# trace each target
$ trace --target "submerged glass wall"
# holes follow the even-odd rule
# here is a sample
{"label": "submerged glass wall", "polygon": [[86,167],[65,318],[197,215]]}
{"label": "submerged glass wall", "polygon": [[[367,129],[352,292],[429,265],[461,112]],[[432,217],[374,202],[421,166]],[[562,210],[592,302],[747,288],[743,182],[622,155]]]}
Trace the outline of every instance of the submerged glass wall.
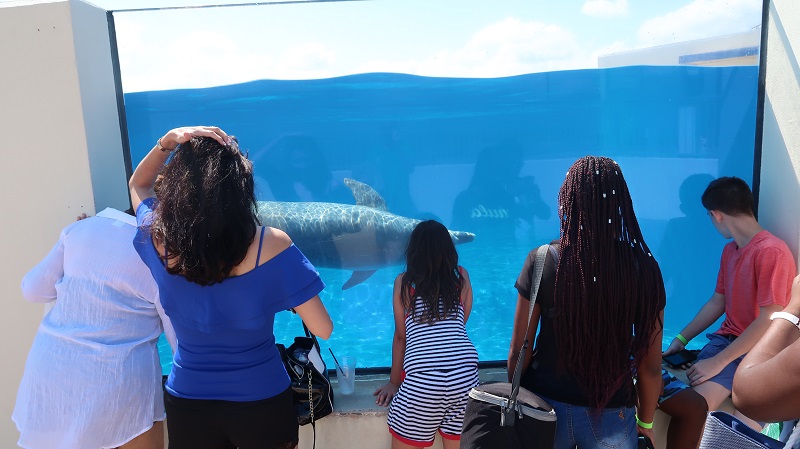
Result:
{"label": "submerged glass wall", "polygon": [[[328,286],[321,296],[336,324],[332,338],[326,343],[337,354],[357,356],[360,366],[390,366],[393,325],[391,301],[393,278],[403,270],[404,244],[415,221],[434,217],[452,230],[474,233],[458,246],[461,264],[471,272],[475,304],[467,327],[483,361],[506,359],[517,293],[513,286],[528,251],[558,237],[556,196],[567,169],[576,158],[589,154],[613,157],[625,172],[647,243],[661,264],[667,286],[665,341],[670,340],[692,317],[713,292],[723,241],[709,222],[698,196],[713,177],[732,174],[752,182],[757,95],[760,1],[718,2],[679,2],[681,6],[635,6],[624,1],[588,1],[556,6],[513,1],[503,3],[385,1],[326,3],[116,13],[131,153],[134,166],[168,128],[191,124],[214,124],[237,136],[254,162],[264,222],[285,229],[316,266]],[[287,312],[278,316],[276,338],[286,343],[301,330],[298,319]],[[146,27],[163,22],[171,25],[156,45],[145,41]],[[369,185],[385,200],[386,212],[361,192],[348,179]],[[709,19],[704,8],[718,3],[720,16]]]}

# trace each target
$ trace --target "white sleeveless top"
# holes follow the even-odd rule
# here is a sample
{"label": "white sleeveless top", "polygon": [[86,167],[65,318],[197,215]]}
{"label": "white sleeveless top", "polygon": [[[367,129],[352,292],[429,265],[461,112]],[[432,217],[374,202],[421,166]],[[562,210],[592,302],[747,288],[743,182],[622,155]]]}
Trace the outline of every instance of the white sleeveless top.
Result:
{"label": "white sleeveless top", "polygon": [[[446,319],[430,323],[422,323],[414,321],[411,313],[407,314],[405,319],[406,331],[406,347],[403,365],[404,371],[408,373],[427,371],[449,371],[471,365],[477,367],[478,359],[478,354],[467,334],[464,319],[464,309],[460,303],[453,314]],[[417,298],[417,313],[421,312],[422,300]]]}

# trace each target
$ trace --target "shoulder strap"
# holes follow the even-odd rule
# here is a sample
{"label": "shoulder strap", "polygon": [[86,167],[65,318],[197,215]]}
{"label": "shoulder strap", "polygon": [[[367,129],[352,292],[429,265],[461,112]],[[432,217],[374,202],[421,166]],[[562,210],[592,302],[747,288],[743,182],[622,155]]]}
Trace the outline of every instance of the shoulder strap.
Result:
{"label": "shoulder strap", "polygon": [[320,354],[321,354],[321,350],[316,336],[312,333],[301,319],[301,321],[306,336],[311,338],[313,343],[313,345]]}
{"label": "shoulder strap", "polygon": [[262,250],[263,240],[264,235],[265,227],[261,228],[260,238],[257,256],[255,267],[257,268],[259,266],[261,250]]}
{"label": "shoulder strap", "polygon": [[[304,332],[306,336],[312,339],[313,345],[320,354],[321,354],[321,350],[317,339],[315,335],[309,330],[305,323],[301,317],[301,323],[303,327]],[[290,309],[289,309],[293,314],[297,314],[296,310],[294,308]]]}
{"label": "shoulder strap", "polygon": [[538,293],[544,269],[545,260],[548,252],[552,247],[548,243],[539,247],[536,254],[534,270],[532,277],[529,305],[528,322],[525,333],[525,338],[516,363],[512,384],[511,396],[509,399],[508,408],[503,411],[502,421],[504,425],[509,425],[513,426],[516,410],[516,400],[520,385],[521,379],[521,370],[525,352],[529,344],[527,336],[531,323],[531,319]]}

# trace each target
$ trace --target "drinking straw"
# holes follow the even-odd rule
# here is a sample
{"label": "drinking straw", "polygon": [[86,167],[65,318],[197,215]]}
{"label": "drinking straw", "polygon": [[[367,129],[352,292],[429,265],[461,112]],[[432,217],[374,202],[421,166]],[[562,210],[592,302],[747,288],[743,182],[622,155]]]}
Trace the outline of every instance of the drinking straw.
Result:
{"label": "drinking straw", "polygon": [[336,366],[339,371],[342,375],[342,376],[347,377],[346,375],[339,364],[339,363],[336,357],[330,347],[328,348],[332,356]]}

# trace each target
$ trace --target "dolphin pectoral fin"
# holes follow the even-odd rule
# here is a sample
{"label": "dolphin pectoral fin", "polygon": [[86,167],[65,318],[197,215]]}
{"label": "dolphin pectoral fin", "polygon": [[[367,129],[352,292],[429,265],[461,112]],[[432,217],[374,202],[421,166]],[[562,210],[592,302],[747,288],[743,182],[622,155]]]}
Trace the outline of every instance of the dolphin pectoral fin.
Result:
{"label": "dolphin pectoral fin", "polygon": [[354,271],[351,276],[346,283],[342,286],[342,290],[348,289],[356,285],[361,283],[373,275],[376,271],[375,269],[370,271]]}

